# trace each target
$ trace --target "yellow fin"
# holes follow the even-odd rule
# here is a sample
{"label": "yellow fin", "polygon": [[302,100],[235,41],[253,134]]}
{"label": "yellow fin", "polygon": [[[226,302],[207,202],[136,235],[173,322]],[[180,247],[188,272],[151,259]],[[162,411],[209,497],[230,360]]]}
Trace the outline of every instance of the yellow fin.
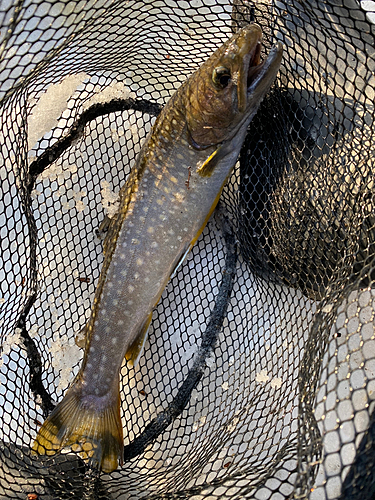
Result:
{"label": "yellow fin", "polygon": [[32,450],[39,455],[54,455],[63,448],[70,446],[73,450],[81,453],[83,459],[89,462],[90,466],[99,468],[105,472],[111,472],[117,468],[119,463],[123,464],[123,437],[120,413],[120,399],[118,387],[116,393],[101,398],[94,396],[81,397],[81,379],[77,379],[68,390],[65,396],[45,421],[37,434]]}
{"label": "yellow fin", "polygon": [[143,349],[147,339],[149,327],[152,319],[152,311],[145,321],[136,338],[129,348],[125,356],[126,360],[130,363],[130,366],[135,366],[137,365],[143,351]]}
{"label": "yellow fin", "polygon": [[205,161],[197,170],[197,172],[200,176],[205,177],[210,177],[212,174],[218,162],[221,158],[221,153],[220,155],[221,147],[220,145]]}

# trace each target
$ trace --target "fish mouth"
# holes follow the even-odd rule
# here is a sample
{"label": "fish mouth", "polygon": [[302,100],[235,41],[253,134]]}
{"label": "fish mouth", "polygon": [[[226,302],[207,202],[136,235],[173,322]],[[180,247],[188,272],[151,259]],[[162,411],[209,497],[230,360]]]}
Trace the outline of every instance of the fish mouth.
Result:
{"label": "fish mouth", "polygon": [[261,39],[257,42],[254,50],[252,55],[250,55],[250,61],[248,66],[247,75],[247,88],[249,88],[264,64],[265,61],[261,62],[261,52],[262,44]]}
{"label": "fish mouth", "polygon": [[251,57],[247,72],[247,89],[246,93],[247,101],[247,107],[250,105],[249,101],[252,101],[252,95],[256,94],[259,99],[259,94],[265,94],[268,90],[277,75],[281,62],[283,50],[283,46],[282,43],[278,42],[272,47],[266,59],[262,62],[260,57],[261,49],[261,42],[259,40]]}
{"label": "fish mouth", "polygon": [[241,50],[243,57],[243,63],[239,73],[239,84],[237,88],[237,92],[238,108],[239,112],[245,112],[249,105],[249,100],[252,101],[251,96],[255,91],[259,98],[258,88],[260,90],[265,89],[264,94],[266,93],[269,87],[276,76],[281,62],[283,47],[281,43],[276,43],[271,49],[267,58],[261,62],[262,38],[262,33],[261,29],[258,25],[254,24],[249,26],[248,38],[243,43]]}

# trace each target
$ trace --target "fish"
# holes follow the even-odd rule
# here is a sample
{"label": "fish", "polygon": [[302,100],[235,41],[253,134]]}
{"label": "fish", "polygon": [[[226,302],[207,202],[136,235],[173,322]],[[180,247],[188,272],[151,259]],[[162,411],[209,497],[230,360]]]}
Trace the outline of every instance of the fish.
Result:
{"label": "fish", "polygon": [[94,299],[90,318],[86,326],[86,342],[83,360],[79,372],[61,400],[41,426],[33,444],[33,452],[42,455],[52,455],[67,447],[80,452],[91,467],[110,473],[123,463],[123,432],[120,415],[120,398],[119,375],[124,356],[130,364],[136,363],[142,351],[153,312],[169,280],[200,236],[218,202],[222,190],[235,165],[248,125],[276,77],[282,60],[283,45],[277,42],[270,50],[268,57],[261,63],[262,31],[258,25],[251,24],[237,32],[210,56],[178,89],[169,100],[157,118],[120,193],[120,202],[117,214],[111,219],[103,246],[105,256]]}

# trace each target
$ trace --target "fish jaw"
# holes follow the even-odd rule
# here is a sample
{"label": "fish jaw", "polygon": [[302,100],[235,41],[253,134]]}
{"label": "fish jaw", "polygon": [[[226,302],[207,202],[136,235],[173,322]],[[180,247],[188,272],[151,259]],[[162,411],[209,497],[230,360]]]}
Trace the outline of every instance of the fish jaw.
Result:
{"label": "fish jaw", "polygon": [[249,70],[247,94],[246,113],[246,120],[250,116],[254,116],[261,102],[270,88],[276,77],[280,67],[283,53],[283,44],[279,42],[272,47],[268,56],[264,62]]}
{"label": "fish jaw", "polygon": [[225,141],[231,140],[237,133],[244,122],[249,123],[276,77],[281,63],[283,48],[281,42],[274,45],[268,57],[264,62],[260,64],[260,56],[262,35],[261,28],[255,24],[251,24],[241,30],[216,51],[186,83],[186,96],[185,103],[187,127],[191,145],[196,149],[204,149],[221,144]]}

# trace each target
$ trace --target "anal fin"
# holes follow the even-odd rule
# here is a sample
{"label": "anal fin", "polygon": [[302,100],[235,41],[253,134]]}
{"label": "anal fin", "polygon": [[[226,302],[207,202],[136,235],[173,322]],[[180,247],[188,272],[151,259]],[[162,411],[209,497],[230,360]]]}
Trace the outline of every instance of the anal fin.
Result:
{"label": "anal fin", "polygon": [[146,342],[150,325],[152,318],[152,311],[146,319],[136,338],[130,347],[125,355],[126,360],[130,363],[130,365],[135,367],[138,363],[143,351],[144,346]]}

